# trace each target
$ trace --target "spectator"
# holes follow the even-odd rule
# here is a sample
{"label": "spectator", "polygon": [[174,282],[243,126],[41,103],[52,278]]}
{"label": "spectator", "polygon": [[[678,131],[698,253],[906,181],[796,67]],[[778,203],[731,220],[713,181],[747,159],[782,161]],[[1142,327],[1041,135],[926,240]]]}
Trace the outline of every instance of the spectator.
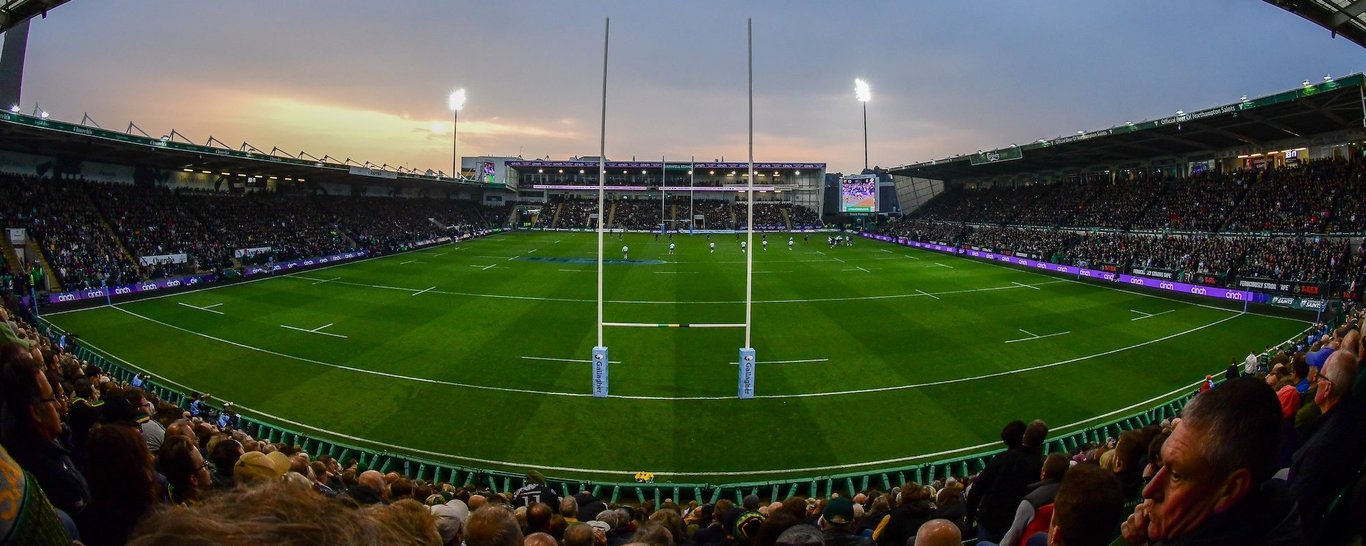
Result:
{"label": "spectator", "polygon": [[966,512],[967,520],[977,522],[979,540],[997,542],[1001,540],[1013,521],[1013,514],[1026,493],[1028,485],[1035,482],[1041,474],[1043,463],[1041,448],[1049,427],[1042,421],[1036,420],[1026,427],[1020,445],[995,456],[978,476],[968,494]]}
{"label": "spectator", "polygon": [[1032,529],[1047,529],[1050,520],[1051,510],[1045,515],[1042,511],[1044,507],[1053,504],[1056,494],[1069,467],[1069,461],[1066,455],[1059,453],[1052,453],[1045,459],[1039,481],[1028,486],[1029,491],[1017,508],[1013,522],[1000,544],[1008,546],[1022,545],[1027,537],[1032,536]]}
{"label": "spectator", "polygon": [[467,522],[465,542],[466,546],[523,546],[524,538],[515,518],[510,511],[501,506],[485,506],[474,511]]}
{"label": "spectator", "polygon": [[919,528],[911,544],[915,546],[959,546],[962,542],[962,537],[959,528],[953,522],[942,519],[935,519],[927,522]]}
{"label": "spectator", "polygon": [[823,541],[825,546],[872,546],[872,542],[860,535],[854,534],[851,529],[855,514],[854,503],[845,497],[836,497],[827,503],[820,521],[821,530],[823,534]]}
{"label": "spectator", "polygon": [[1239,378],[1195,398],[1185,407],[1182,420],[1162,447],[1163,466],[1142,493],[1145,499],[1123,525],[1123,538],[1136,545],[1151,541],[1166,544],[1239,544],[1298,545],[1304,542],[1291,498],[1271,476],[1279,430],[1280,412],[1275,395],[1263,382]]}
{"label": "spectator", "polygon": [[212,486],[212,479],[209,469],[209,462],[204,459],[194,440],[182,435],[175,435],[167,437],[157,458],[157,470],[168,480],[168,496],[172,503],[187,504],[199,503],[202,497]]}
{"label": "spectator", "polygon": [[34,476],[56,508],[74,517],[83,511],[92,498],[86,481],[71,460],[69,447],[60,440],[63,428],[56,398],[45,374],[30,352],[16,342],[0,346],[0,387],[3,391],[5,411],[14,421],[0,429],[0,442],[23,468]]}
{"label": "spectator", "polygon": [[1340,350],[1331,355],[1317,379],[1317,387],[1313,402],[1321,411],[1320,423],[1292,458],[1288,479],[1290,493],[1298,503],[1299,513],[1308,535],[1313,539],[1319,528],[1319,523],[1329,503],[1342,488],[1346,478],[1354,475],[1365,455],[1360,439],[1363,432],[1361,397],[1351,397],[1351,389],[1358,373],[1357,359],[1350,351]]}
{"label": "spectator", "polygon": [[898,506],[882,519],[873,533],[873,540],[880,546],[900,546],[915,535],[917,529],[932,518],[933,512],[931,505],[932,493],[927,487],[911,482],[902,487],[898,500]]}
{"label": "spectator", "polygon": [[118,424],[93,426],[89,441],[89,459],[84,473],[90,483],[91,505],[76,518],[83,540],[88,546],[121,545],[126,542],[141,518],[151,513],[162,497],[152,465],[152,458],[136,428]]}
{"label": "spectator", "polygon": [[1125,497],[1120,482],[1111,474],[1094,465],[1080,464],[1068,472],[1059,489],[1052,506],[1053,512],[1047,538],[1050,546],[1105,546],[1111,543],[1115,535],[1115,527],[1123,516]]}

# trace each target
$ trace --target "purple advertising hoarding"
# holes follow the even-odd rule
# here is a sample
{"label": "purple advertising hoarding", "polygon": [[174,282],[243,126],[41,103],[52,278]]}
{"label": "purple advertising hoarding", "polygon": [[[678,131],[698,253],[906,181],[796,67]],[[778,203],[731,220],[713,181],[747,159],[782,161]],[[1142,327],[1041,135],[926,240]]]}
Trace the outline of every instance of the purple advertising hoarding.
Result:
{"label": "purple advertising hoarding", "polygon": [[1101,271],[1039,261],[1016,256],[1008,256],[985,251],[964,249],[932,243],[923,243],[905,238],[865,233],[861,233],[863,237],[914,247],[1002,262],[1060,273],[1162,290],[1229,300],[1260,303],[1269,300],[1268,295],[1255,292],[1184,283],[1168,279],[1160,279]]}
{"label": "purple advertising hoarding", "polygon": [[217,278],[212,274],[160,279],[118,286],[62,292],[48,295],[49,304],[65,303],[84,300],[143,293],[168,288],[175,288],[193,286],[212,282]]}
{"label": "purple advertising hoarding", "polygon": [[368,255],[368,251],[363,250],[330,256],[297,260],[281,263],[269,264],[261,266],[249,266],[244,269],[244,276],[251,276],[264,273],[269,273],[301,267],[307,267],[343,261],[361,257]]}

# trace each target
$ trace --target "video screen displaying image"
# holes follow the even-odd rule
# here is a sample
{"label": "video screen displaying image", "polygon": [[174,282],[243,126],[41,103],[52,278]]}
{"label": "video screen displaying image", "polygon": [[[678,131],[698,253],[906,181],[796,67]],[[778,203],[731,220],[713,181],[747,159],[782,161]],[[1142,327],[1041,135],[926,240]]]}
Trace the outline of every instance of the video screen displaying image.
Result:
{"label": "video screen displaying image", "polygon": [[847,177],[841,179],[841,212],[865,212],[870,213],[878,211],[877,204],[878,182],[876,176],[860,177]]}
{"label": "video screen displaying image", "polygon": [[495,183],[495,164],[492,162],[484,162],[482,168],[482,172],[481,174],[484,182],[490,184]]}

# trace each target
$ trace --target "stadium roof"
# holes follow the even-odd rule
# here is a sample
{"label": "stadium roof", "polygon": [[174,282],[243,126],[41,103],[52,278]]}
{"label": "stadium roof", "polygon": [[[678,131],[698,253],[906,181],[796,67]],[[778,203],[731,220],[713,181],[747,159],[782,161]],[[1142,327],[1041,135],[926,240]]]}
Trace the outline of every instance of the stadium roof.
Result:
{"label": "stadium roof", "polygon": [[1366,0],[1264,0],[1267,2],[1322,26],[1332,32],[1334,36],[1342,36],[1362,47],[1366,47]]}
{"label": "stadium roof", "polygon": [[1051,139],[1043,139],[1027,144],[890,168],[888,173],[947,181],[1016,175],[1108,164],[1135,162],[1164,157],[1203,154],[1243,146],[1255,148],[1290,139],[1303,139],[1350,129],[1361,129],[1366,118],[1362,96],[1366,76],[1359,74],[1313,84],[1307,81],[1301,88],[1190,113],[1180,112],[1168,117]]}
{"label": "stadium roof", "polygon": [[0,110],[0,149],[38,155],[78,158],[82,160],[152,167],[170,171],[179,170],[264,177],[288,178],[312,182],[346,184],[355,183],[428,185],[466,189],[504,189],[504,185],[455,180],[426,172],[408,171],[356,163],[348,159],[341,162],[326,156],[320,161],[301,152],[298,158],[277,150],[267,153],[254,148],[239,150],[180,141],[171,137],[155,138]]}
{"label": "stadium roof", "polygon": [[4,32],[16,25],[35,16],[46,16],[47,11],[65,3],[70,0],[0,0],[0,32]]}

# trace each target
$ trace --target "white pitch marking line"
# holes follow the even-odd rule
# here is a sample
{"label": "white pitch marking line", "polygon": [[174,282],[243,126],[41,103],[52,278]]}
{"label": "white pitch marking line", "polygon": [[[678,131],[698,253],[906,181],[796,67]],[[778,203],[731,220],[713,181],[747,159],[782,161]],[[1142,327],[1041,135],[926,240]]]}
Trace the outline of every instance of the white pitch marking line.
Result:
{"label": "white pitch marking line", "polygon": [[319,331],[331,325],[334,323],[330,323],[312,330],[281,324],[281,327],[298,331],[341,338],[347,338],[348,336]]}
{"label": "white pitch marking line", "polygon": [[496,267],[497,264],[491,264],[480,269],[485,271],[491,268]]}
{"label": "white pitch marking line", "polygon": [[202,307],[197,306],[182,302],[176,302],[180,305],[198,310],[209,312],[221,315],[224,315],[224,313],[219,311],[213,310],[212,308],[223,304],[220,303],[208,306]]}
{"label": "white pitch marking line", "polygon": [[701,272],[695,271],[655,271],[654,274],[698,274]]}
{"label": "white pitch marking line", "polygon": [[824,252],[817,250],[816,252],[821,255],[824,256],[825,254]]}
{"label": "white pitch marking line", "polygon": [[1022,329],[1018,330],[1033,337],[1005,341],[1006,344],[1026,341],[1030,341],[1038,339],[1063,335],[1071,333],[1068,331],[1042,335],[1037,335]]}
{"label": "white pitch marking line", "polygon": [[593,270],[579,269],[558,269],[558,271],[563,272],[586,272],[591,271]]}
{"label": "white pitch marking line", "polygon": [[921,260],[921,258],[915,256],[907,255],[903,255],[904,257],[909,258],[915,260]]}
{"label": "white pitch marking line", "polygon": [[537,252],[538,249],[532,249],[528,251],[528,253],[532,253]]}
{"label": "white pitch marking line", "polygon": [[1130,311],[1144,316],[1142,316],[1131,319],[1133,321],[1141,320],[1169,313],[1174,312],[1174,309],[1160,312],[1156,313],[1147,313],[1131,309]]}
{"label": "white pitch marking line", "polygon": [[916,292],[923,295],[930,297],[936,300],[937,300],[941,299],[939,297],[921,290],[917,289]]}
{"label": "white pitch marking line", "polygon": [[[756,361],[756,364],[780,364],[803,363],[810,363],[827,362],[829,358],[815,358],[811,359],[780,360],[774,360]],[[729,362],[730,365],[738,365],[738,362]]]}
{"label": "white pitch marking line", "polygon": [[878,249],[882,252],[887,253],[892,253],[892,251],[885,249]]}
{"label": "white pitch marking line", "polygon": [[936,261],[934,265],[941,267],[943,267],[953,269],[954,267],[937,262]]}
{"label": "white pitch marking line", "polygon": [[340,277],[333,277],[335,278],[328,279],[324,279],[311,283],[314,285],[316,285],[334,281],[339,280],[340,280]]}
{"label": "white pitch marking line", "polygon": [[[526,356],[521,356],[520,359],[547,361],[567,362],[578,363],[590,363],[593,361],[586,359],[576,359],[560,358],[548,357]],[[620,364],[622,361],[613,361],[609,360],[609,364]]]}
{"label": "white pitch marking line", "polygon": [[515,259],[522,257],[519,255],[520,256],[514,256],[510,257],[505,261],[511,261]]}
{"label": "white pitch marking line", "polygon": [[847,263],[846,261],[837,257],[831,257],[835,260],[841,263]]}
{"label": "white pitch marking line", "polygon": [[433,286],[428,288],[414,293],[409,296],[416,296],[430,291],[435,289],[437,287]]}
{"label": "white pitch marking line", "polygon": [[1015,281],[1011,281],[1012,284],[1033,289],[1036,290],[1041,290],[1041,289],[1035,286],[1030,285],[1021,283]]}
{"label": "white pitch marking line", "polygon": [[871,273],[872,272],[860,266],[856,266],[856,269],[869,273]]}
{"label": "white pitch marking line", "polygon": [[430,254],[435,257],[443,256],[449,253],[450,252],[443,252],[441,253],[440,253]]}
{"label": "white pitch marking line", "polygon": [[555,240],[553,244],[558,244],[562,241],[559,240]]}
{"label": "white pitch marking line", "polygon": [[793,272],[789,270],[784,270],[782,271],[755,271],[752,273],[757,274],[768,274],[785,273],[789,273]]}
{"label": "white pitch marking line", "polygon": [[418,260],[410,260],[408,261],[402,262],[398,265],[405,265],[413,263],[418,263]]}

